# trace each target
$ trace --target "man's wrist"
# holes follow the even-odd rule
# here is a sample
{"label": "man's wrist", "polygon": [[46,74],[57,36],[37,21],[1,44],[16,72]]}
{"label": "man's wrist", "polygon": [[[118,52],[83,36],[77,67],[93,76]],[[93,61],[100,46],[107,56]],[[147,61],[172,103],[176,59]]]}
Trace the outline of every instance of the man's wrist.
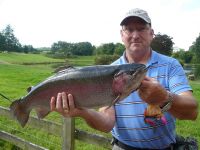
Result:
{"label": "man's wrist", "polygon": [[173,100],[174,100],[174,94],[168,91],[168,97],[166,101],[160,108],[161,108],[161,112],[163,113],[166,112],[171,108]]}

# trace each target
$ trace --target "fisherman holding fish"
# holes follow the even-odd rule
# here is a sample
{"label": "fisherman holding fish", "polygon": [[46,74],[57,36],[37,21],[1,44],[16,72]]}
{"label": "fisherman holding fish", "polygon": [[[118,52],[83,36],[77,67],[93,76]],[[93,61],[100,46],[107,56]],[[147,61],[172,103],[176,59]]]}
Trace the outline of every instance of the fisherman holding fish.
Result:
{"label": "fisherman holding fish", "polygon": [[105,132],[111,132],[114,138],[113,145],[113,150],[127,150],[156,149],[169,150],[173,148],[173,144],[176,143],[175,136],[175,127],[176,119],[187,120],[196,120],[198,113],[198,106],[197,102],[193,96],[191,87],[189,85],[183,69],[179,62],[175,59],[158,53],[151,49],[150,45],[154,35],[151,20],[146,11],[137,8],[129,11],[121,21],[121,31],[120,29],[121,38],[126,48],[123,55],[117,60],[110,65],[133,63],[145,64],[148,69],[147,73],[138,90],[131,93],[129,96],[110,107],[106,106],[101,108],[97,111],[85,108],[77,108],[74,103],[74,98],[72,94],[67,91],[61,91],[56,96],[52,97],[50,102],[51,110],[59,113],[66,117],[80,117],[84,118],[88,125],[98,130]]}

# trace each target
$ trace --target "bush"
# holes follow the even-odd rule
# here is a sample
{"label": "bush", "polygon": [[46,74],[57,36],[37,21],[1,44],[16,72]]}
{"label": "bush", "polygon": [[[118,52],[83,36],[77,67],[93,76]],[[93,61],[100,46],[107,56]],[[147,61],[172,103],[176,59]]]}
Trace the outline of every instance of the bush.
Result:
{"label": "bush", "polygon": [[194,70],[194,74],[196,79],[200,79],[200,65],[196,65],[195,69]]}
{"label": "bush", "polygon": [[110,64],[114,61],[120,57],[117,55],[99,55],[101,56],[96,56],[95,59],[95,64],[98,65],[106,65]]}
{"label": "bush", "polygon": [[51,58],[60,59],[71,58],[75,58],[78,56],[73,55],[70,53],[59,52],[53,53],[54,52],[49,52],[45,54],[47,55],[46,56]]}

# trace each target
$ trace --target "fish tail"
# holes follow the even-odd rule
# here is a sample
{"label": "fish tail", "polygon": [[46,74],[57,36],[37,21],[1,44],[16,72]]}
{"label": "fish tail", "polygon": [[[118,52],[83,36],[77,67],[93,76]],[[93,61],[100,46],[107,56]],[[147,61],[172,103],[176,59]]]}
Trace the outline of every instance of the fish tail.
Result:
{"label": "fish tail", "polygon": [[30,111],[27,110],[23,103],[21,103],[21,99],[20,99],[18,100],[17,100],[13,102],[12,103],[10,106],[10,110],[12,115],[13,115],[14,118],[16,118],[23,128],[25,126],[29,118]]}

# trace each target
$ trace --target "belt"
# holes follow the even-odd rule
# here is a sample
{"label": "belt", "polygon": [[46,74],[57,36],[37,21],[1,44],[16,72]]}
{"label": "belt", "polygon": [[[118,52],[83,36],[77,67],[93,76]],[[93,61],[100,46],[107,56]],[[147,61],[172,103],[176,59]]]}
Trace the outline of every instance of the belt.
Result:
{"label": "belt", "polygon": [[[112,143],[110,144],[114,145],[115,144],[121,148],[125,150],[156,150],[154,149],[140,148],[130,146],[121,142],[117,139],[113,137]],[[170,146],[164,149],[161,150],[173,150],[173,146]]]}

